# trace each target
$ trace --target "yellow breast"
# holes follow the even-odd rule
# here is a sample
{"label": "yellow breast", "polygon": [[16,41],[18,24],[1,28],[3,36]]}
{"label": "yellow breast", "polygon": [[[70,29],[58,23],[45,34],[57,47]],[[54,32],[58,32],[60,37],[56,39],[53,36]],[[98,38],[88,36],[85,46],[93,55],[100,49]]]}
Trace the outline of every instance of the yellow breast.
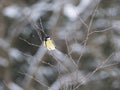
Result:
{"label": "yellow breast", "polygon": [[43,45],[49,50],[55,50],[55,46],[52,40],[51,39],[47,39],[47,40],[43,42]]}

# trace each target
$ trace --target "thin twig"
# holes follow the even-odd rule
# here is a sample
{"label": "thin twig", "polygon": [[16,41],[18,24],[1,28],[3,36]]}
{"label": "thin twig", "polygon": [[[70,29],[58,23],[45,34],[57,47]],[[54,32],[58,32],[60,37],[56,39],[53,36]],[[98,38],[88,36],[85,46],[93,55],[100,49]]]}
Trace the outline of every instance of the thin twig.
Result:
{"label": "thin twig", "polygon": [[77,11],[79,10],[76,11],[76,9],[77,8],[73,7],[75,12],[77,16],[80,16],[78,17],[77,17],[87,29],[88,27],[88,26],[85,22],[85,20],[84,22]]}
{"label": "thin twig", "polygon": [[[108,62],[109,59],[110,61],[110,58],[116,53],[112,53],[104,62],[95,69],[92,73],[87,75],[85,79],[86,80],[88,81],[93,75],[94,74],[99,70],[99,69],[104,68],[104,64]],[[75,90],[81,86],[82,84],[82,83],[78,85],[77,84],[76,88],[73,89]]]}
{"label": "thin twig", "polygon": [[26,73],[18,72],[19,73],[23,75],[27,76],[32,79],[36,81],[42,85],[48,88],[51,88],[49,86],[39,80],[35,79],[33,76]]}
{"label": "thin twig", "polygon": [[44,30],[41,18],[40,17],[40,22],[41,30],[45,35],[46,36],[47,35]]}
{"label": "thin twig", "polygon": [[68,54],[68,55],[70,58],[70,59],[73,63],[73,65],[74,63],[77,68],[77,65],[73,59],[71,55],[72,51],[73,50],[70,51],[68,42],[66,37],[66,33],[65,36],[65,43],[67,48]]}
{"label": "thin twig", "polygon": [[38,45],[33,44],[26,40],[20,37],[18,38],[22,40],[25,42],[29,45],[37,47],[41,47]]}
{"label": "thin twig", "polygon": [[[83,45],[84,47],[84,49],[87,44],[88,39],[90,30],[92,25],[93,20],[96,13],[94,12],[97,10],[98,6],[98,4],[93,12],[92,17],[89,24],[87,32],[87,35],[85,39],[84,45]],[[77,64],[78,65],[83,54],[81,52],[81,54],[78,59]]]}
{"label": "thin twig", "polygon": [[90,32],[89,35],[90,36],[92,34],[97,33],[101,33],[109,30],[113,28],[111,27],[109,27],[103,30],[95,31]]}
{"label": "thin twig", "polygon": [[32,23],[31,24],[37,33],[41,42],[43,41],[41,37],[42,37],[41,33],[37,30],[40,30],[40,26],[39,28],[38,25],[34,24],[34,22]]}

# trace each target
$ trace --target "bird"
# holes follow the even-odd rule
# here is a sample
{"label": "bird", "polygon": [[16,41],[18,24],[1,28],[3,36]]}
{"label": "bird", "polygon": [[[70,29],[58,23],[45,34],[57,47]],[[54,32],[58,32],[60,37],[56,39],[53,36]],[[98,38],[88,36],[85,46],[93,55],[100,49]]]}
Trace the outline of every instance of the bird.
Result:
{"label": "bird", "polygon": [[55,45],[53,41],[48,34],[46,37],[45,35],[43,42],[43,46],[44,46],[49,50],[55,50]]}

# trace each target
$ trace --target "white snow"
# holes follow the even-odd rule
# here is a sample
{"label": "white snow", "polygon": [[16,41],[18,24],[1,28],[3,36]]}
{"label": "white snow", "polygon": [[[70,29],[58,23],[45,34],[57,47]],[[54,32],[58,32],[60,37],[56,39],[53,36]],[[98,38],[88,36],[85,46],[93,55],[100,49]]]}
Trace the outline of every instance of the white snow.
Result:
{"label": "white snow", "polygon": [[112,26],[116,31],[120,32],[120,20],[116,20],[112,22]]}
{"label": "white snow", "polygon": [[23,90],[21,87],[16,84],[12,82],[11,81],[8,85],[9,89],[12,90]]}
{"label": "white snow", "polygon": [[5,16],[12,18],[16,18],[20,17],[21,13],[19,11],[22,9],[18,6],[16,5],[12,5],[10,6],[9,6],[4,9],[2,10],[4,11],[2,11]]}
{"label": "white snow", "polygon": [[72,20],[75,20],[78,16],[76,9],[76,7],[71,4],[66,4],[64,7],[63,13],[69,18]]}

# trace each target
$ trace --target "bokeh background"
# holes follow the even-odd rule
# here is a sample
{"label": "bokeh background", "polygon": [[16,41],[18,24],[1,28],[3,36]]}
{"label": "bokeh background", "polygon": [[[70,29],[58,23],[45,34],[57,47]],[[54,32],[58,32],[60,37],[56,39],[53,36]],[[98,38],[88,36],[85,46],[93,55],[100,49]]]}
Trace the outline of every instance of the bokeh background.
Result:
{"label": "bokeh background", "polygon": [[[120,0],[0,0],[0,90],[120,90]],[[45,48],[42,44],[43,40],[43,31],[47,34],[49,34],[51,38],[54,42],[57,50],[50,51]]]}

